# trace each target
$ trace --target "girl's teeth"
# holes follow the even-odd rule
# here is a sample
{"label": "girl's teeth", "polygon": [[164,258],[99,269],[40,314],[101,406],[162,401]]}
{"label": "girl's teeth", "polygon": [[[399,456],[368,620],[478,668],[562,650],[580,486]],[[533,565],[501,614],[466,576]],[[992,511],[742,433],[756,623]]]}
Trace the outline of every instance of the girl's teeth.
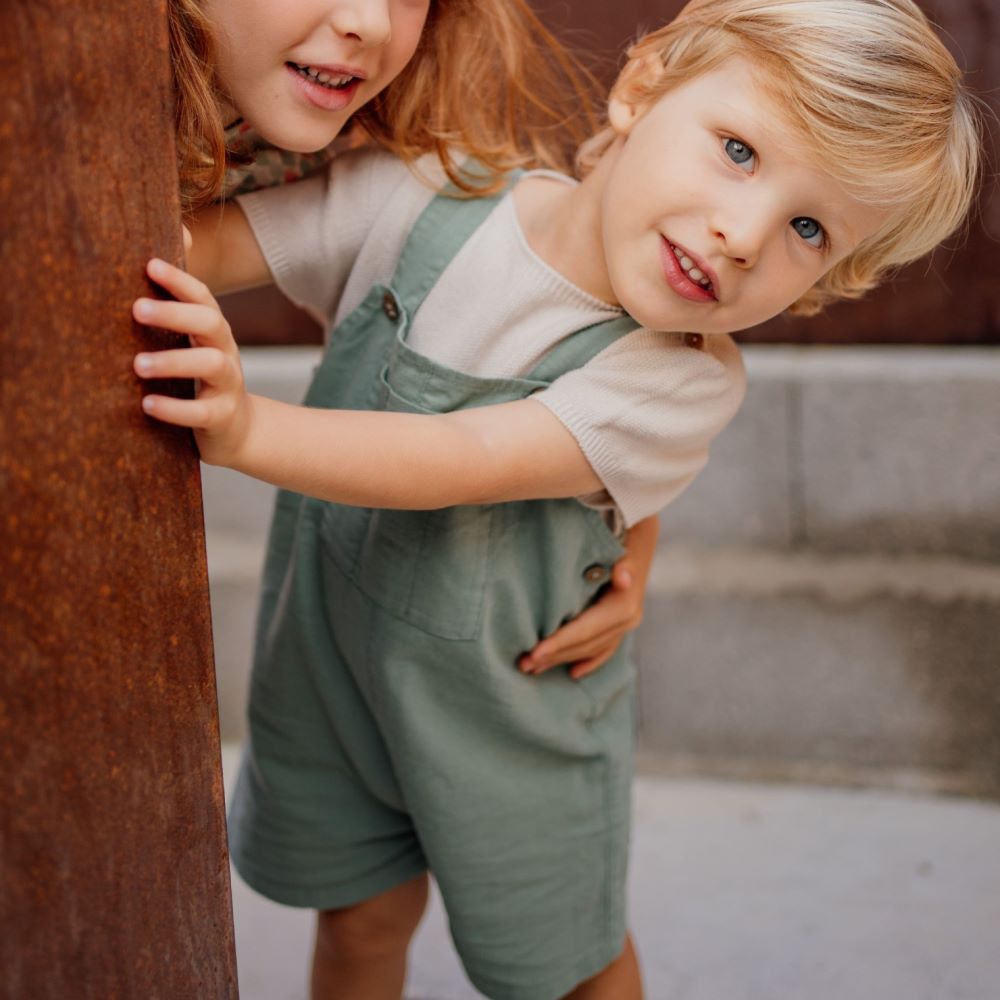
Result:
{"label": "girl's teeth", "polygon": [[697,268],[693,268],[688,272],[690,277],[694,280],[699,282],[706,278],[703,272]]}
{"label": "girl's teeth", "polygon": [[325,86],[332,88],[342,88],[354,79],[351,75],[341,76],[332,76],[325,72],[306,66],[296,65],[296,67],[301,74]]}
{"label": "girl's teeth", "polygon": [[679,257],[679,259],[682,266],[685,270],[689,270],[693,267],[694,261],[691,259],[685,255]]}

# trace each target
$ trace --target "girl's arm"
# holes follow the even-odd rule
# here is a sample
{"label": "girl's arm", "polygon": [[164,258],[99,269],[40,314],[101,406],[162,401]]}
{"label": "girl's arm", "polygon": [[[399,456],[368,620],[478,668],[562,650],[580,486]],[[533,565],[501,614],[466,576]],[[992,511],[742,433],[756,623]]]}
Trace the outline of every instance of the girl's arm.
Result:
{"label": "girl's arm", "polygon": [[203,282],[213,293],[220,294],[270,283],[273,279],[264,257],[242,210],[234,203],[212,205],[195,213],[190,222],[190,233],[193,245],[189,246],[186,261],[187,271]]}
{"label": "girl's arm", "polygon": [[139,322],[190,335],[193,348],[138,355],[135,361],[136,374],[149,378],[196,378],[200,382],[195,400],[149,395],[143,399],[145,412],[163,421],[193,428],[204,462],[224,465],[292,491],[327,500],[361,506],[408,509],[430,509],[456,505],[575,496],[597,491],[603,486],[572,435],[549,409],[531,399],[436,415],[328,410],[294,406],[246,393],[237,349],[228,325],[208,290],[190,275],[158,259],[147,267],[150,277],[174,296],[177,301],[138,299],[132,311]]}
{"label": "girl's arm", "polygon": [[519,667],[524,673],[540,673],[558,665],[571,664],[570,674],[575,680],[595,671],[613,655],[628,632],[638,627],[642,620],[646,584],[653,560],[659,531],[659,518],[654,515],[635,524],[626,534],[626,554],[614,565],[609,584],[596,602],[520,658]]}

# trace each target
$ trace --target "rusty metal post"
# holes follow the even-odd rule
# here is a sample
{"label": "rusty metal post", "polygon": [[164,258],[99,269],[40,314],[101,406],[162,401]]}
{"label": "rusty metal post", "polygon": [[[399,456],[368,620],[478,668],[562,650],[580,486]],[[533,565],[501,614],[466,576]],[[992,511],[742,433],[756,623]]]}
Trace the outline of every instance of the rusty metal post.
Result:
{"label": "rusty metal post", "polygon": [[9,1000],[236,998],[237,992],[198,463],[190,435],[147,422],[139,408],[140,388],[129,367],[136,349],[167,343],[166,337],[132,325],[129,303],[146,289],[143,262],[154,253],[177,261],[181,254],[164,0],[3,0],[0,9],[0,252],[4,270],[0,288],[0,610],[0,997]]}

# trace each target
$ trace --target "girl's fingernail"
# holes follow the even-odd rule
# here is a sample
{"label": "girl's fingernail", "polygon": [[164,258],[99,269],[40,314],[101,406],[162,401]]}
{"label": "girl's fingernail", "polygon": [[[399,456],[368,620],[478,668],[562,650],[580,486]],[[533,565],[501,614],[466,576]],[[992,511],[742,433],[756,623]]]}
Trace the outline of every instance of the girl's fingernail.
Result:
{"label": "girl's fingernail", "polygon": [[630,586],[632,582],[632,576],[630,572],[624,569],[619,575],[620,582],[621,586],[626,587]]}
{"label": "girl's fingernail", "polygon": [[155,407],[155,402],[153,397],[147,396],[142,399],[142,407],[145,412],[152,412]]}
{"label": "girl's fingernail", "polygon": [[134,314],[140,318],[149,318],[153,312],[153,306],[151,301],[146,299],[137,299],[134,305]]}
{"label": "girl's fingernail", "polygon": [[149,355],[143,355],[141,354],[136,356],[134,364],[137,371],[141,373],[146,373],[152,370],[153,366],[153,362]]}

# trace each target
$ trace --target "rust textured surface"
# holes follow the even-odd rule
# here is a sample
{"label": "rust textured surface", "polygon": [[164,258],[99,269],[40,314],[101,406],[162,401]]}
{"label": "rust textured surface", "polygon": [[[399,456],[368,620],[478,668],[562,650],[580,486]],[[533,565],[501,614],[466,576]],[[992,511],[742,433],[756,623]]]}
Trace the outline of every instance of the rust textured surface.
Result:
{"label": "rust textured surface", "polygon": [[[738,335],[741,342],[1000,344],[1000,188],[994,176],[985,184],[983,200],[966,239],[957,237],[948,242],[953,250],[942,250],[900,272],[892,283],[868,294],[861,302],[836,304],[814,319],[779,318]],[[591,64],[604,82],[610,86],[627,42],[643,30],[664,22],[681,8],[685,0],[573,0],[534,0],[534,6],[554,30]],[[945,39],[976,90],[995,110],[1000,110],[1000,0],[921,0],[921,5],[945,33]],[[259,289],[228,297],[225,308],[242,343],[321,343],[321,332],[312,320],[271,289]],[[994,174],[1000,161],[1000,125],[994,124],[991,145]]]}
{"label": "rust textured surface", "polygon": [[4,275],[0,296],[0,491],[2,626],[0,688],[0,997],[11,1000],[235,998],[236,979],[198,463],[190,435],[151,424],[140,412],[140,387],[130,370],[135,350],[167,339],[131,324],[129,303],[146,289],[142,265],[152,253],[177,260],[180,252],[164,0],[111,0],[89,5],[72,0],[5,0],[0,6],[0,234]]}

